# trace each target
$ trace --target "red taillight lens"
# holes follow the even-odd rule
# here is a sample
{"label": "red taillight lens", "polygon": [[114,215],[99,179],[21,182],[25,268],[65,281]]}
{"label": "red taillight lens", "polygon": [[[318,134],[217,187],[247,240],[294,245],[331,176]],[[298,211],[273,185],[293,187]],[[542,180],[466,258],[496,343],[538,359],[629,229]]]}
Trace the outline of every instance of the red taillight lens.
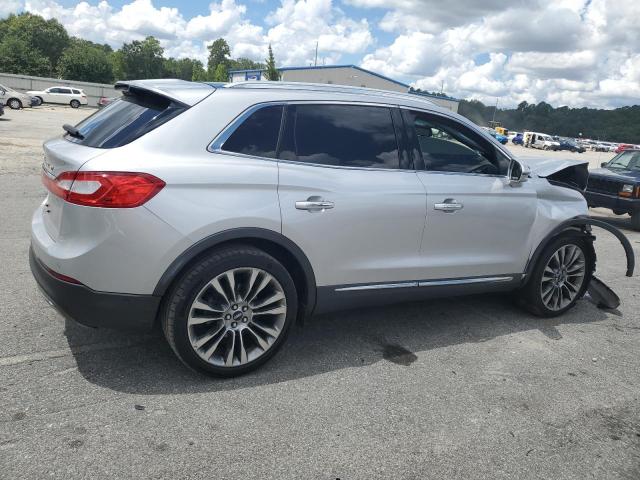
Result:
{"label": "red taillight lens", "polygon": [[80,205],[107,208],[131,208],[140,206],[152,198],[165,186],[165,182],[152,175],[144,173],[120,172],[65,172],[53,179],[43,172],[43,182],[49,191],[69,202]]}

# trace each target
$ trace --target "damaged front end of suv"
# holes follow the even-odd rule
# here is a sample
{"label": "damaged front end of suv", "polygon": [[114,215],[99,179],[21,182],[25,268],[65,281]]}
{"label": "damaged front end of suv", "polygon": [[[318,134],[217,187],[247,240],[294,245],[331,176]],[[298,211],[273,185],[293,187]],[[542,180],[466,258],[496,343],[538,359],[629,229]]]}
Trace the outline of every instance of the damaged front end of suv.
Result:
{"label": "damaged front end of suv", "polygon": [[[539,205],[536,222],[557,224],[531,255],[526,273],[536,264],[541,253],[552,240],[560,235],[570,232],[584,238],[590,247],[594,258],[593,242],[597,239],[593,233],[593,226],[610,232],[617,238],[623,247],[626,257],[626,276],[632,277],[635,266],[635,259],[633,249],[628,239],[619,229],[607,222],[590,217],[587,213],[579,210],[586,210],[584,196],[589,179],[588,162],[571,160],[526,158],[522,160],[529,166],[532,177],[545,178],[548,183],[548,187],[541,186],[537,189]],[[614,309],[619,306],[620,300],[613,290],[595,276],[596,262],[594,262],[587,291],[597,305],[604,308]],[[573,215],[567,216],[567,209],[574,209],[577,201],[580,206]],[[563,221],[557,222],[564,217]]]}

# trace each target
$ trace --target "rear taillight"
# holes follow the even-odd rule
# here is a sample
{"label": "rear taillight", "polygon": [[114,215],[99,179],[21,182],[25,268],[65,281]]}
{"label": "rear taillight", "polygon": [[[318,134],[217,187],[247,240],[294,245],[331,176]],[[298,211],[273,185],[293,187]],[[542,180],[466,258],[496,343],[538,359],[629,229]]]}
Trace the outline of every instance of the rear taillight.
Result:
{"label": "rear taillight", "polygon": [[144,173],[120,172],[64,172],[54,179],[50,177],[43,170],[43,183],[51,193],[71,203],[86,206],[109,208],[131,208],[140,206],[152,198],[165,186],[165,182],[152,175]]}

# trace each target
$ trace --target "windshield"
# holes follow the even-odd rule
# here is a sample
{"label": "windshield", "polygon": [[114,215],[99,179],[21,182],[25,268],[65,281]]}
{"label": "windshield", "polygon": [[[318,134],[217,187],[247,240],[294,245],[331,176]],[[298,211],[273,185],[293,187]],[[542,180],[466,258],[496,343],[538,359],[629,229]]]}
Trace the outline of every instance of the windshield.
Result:
{"label": "windshield", "polygon": [[624,151],[612,159],[607,165],[608,168],[621,169],[635,169],[640,170],[640,152]]}

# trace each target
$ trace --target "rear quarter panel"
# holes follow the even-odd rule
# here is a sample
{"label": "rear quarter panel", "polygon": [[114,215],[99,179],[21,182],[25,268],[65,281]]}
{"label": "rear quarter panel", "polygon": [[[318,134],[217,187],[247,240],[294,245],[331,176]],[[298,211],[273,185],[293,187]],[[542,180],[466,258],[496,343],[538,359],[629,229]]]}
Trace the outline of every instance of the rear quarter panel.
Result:
{"label": "rear quarter panel", "polygon": [[201,102],[173,120],[128,145],[107,151],[103,156],[85,164],[81,170],[100,170],[144,172],[152,174],[166,182],[166,187],[142,207],[176,232],[177,236],[171,242],[155,241],[151,234],[144,240],[136,240],[154,251],[156,261],[146,266],[148,276],[156,283],[174,259],[196,242],[221,231],[243,227],[257,227],[281,233],[281,221],[278,197],[278,167],[276,161],[207,152],[207,147],[215,137],[243,108],[244,103],[221,96],[220,101],[211,103]]}

